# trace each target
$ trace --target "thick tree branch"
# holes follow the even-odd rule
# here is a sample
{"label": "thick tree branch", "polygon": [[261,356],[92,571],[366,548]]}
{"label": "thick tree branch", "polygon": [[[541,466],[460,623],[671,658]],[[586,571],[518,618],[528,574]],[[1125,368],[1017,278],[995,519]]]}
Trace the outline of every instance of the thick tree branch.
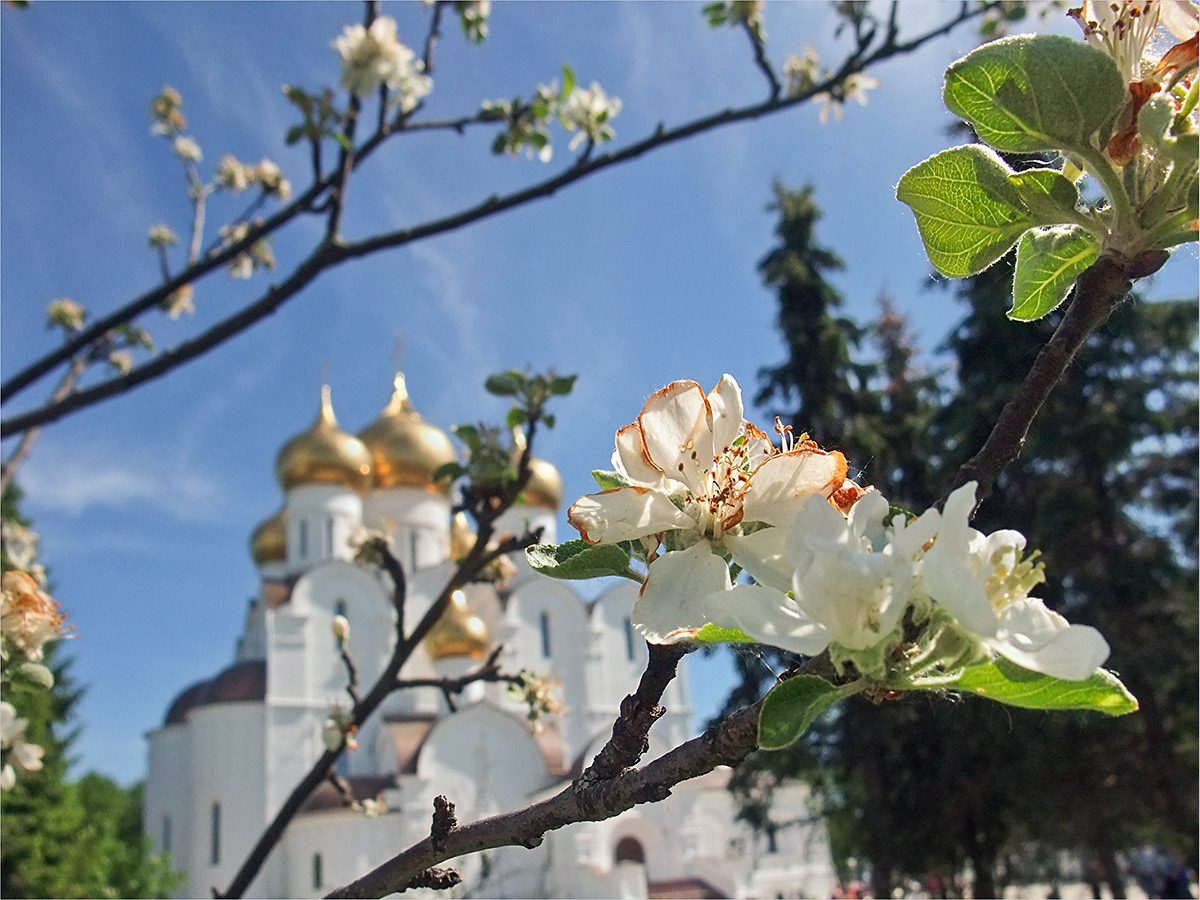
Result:
{"label": "thick tree branch", "polygon": [[[0,436],[15,434],[116,395],[162,375],[226,341],[268,315],[315,278],[324,269],[346,260],[445,233],[541,198],[551,197],[560,189],[606,169],[637,158],[649,152],[723,126],[763,117],[804,103],[817,94],[834,90],[847,76],[886,59],[912,51],[982,13],[988,6],[964,7],[949,21],[903,44],[886,41],[871,52],[856,51],[836,73],[802,93],[713,114],[672,129],[659,128],[649,136],[621,150],[579,160],[557,175],[504,196],[493,196],[476,205],[440,219],[347,244],[322,244],[282,285],[200,335],[123,376],[0,423]],[[251,226],[246,238],[191,267],[85,331],[68,345],[36,362],[0,388],[0,400],[6,398],[70,356],[76,343],[87,344],[83,336],[99,329],[93,337],[124,322],[165,298],[168,294],[227,261],[311,205],[331,183],[329,178],[315,184],[299,199],[257,227]],[[388,135],[376,132],[354,156],[355,167]]]}
{"label": "thick tree branch", "polygon": [[[569,785],[552,798],[524,809],[457,826],[436,843],[429,837],[355,881],[327,895],[331,897],[382,897],[407,887],[420,872],[443,861],[472,852],[504,846],[538,846],[546,832],[581,821],[598,821],[613,817],[638,804],[663,800],[677,783],[704,774],[721,765],[736,765],[757,746],[757,722],[761,701],[746,708],[642,768],[627,770],[608,779],[580,780]],[[644,695],[638,703],[655,707],[658,698]]]}
{"label": "thick tree branch", "polygon": [[1132,280],[1149,274],[1162,264],[1162,254],[1156,251],[1142,259],[1127,261],[1103,256],[1077,279],[1063,317],[1050,340],[1042,348],[1016,394],[1005,406],[980,450],[960,468],[946,495],[969,481],[977,481],[976,499],[979,503],[989,494],[998,476],[1021,452],[1028,429],[1051,391],[1061,378],[1077,352],[1094,329],[1105,321],[1115,306],[1131,290]]}

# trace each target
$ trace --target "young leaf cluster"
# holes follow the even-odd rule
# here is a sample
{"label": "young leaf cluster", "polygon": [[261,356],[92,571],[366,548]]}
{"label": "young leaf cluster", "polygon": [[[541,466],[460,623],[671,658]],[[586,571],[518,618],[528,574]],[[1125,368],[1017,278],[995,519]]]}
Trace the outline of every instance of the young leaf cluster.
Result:
{"label": "young leaf cluster", "polygon": [[[1106,154],[1121,116],[1129,112],[1127,83],[1113,59],[1101,50],[1061,35],[1020,35],[986,44],[950,66],[945,76],[944,103],[968,123],[983,143],[943,150],[906,172],[897,185],[897,198],[911,207],[931,262],[942,274],[959,279],[981,272],[1017,245],[1011,318],[1027,322],[1042,317],[1062,302],[1076,278],[1103,253],[1152,270],[1166,261],[1165,249],[1195,238],[1195,152],[1186,158],[1177,149],[1192,146],[1195,134],[1182,88],[1156,94],[1141,110],[1137,123],[1150,148],[1121,167]],[[1055,166],[1017,173],[997,153],[1043,153],[1058,161]],[[1083,172],[1094,177],[1107,197],[1103,205],[1082,202],[1075,182]]]}

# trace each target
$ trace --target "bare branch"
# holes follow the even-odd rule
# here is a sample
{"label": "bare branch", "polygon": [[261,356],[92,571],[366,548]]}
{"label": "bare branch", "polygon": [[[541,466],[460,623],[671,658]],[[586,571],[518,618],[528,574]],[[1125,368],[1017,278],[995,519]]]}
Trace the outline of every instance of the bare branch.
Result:
{"label": "bare branch", "polygon": [[742,21],[741,26],[748,36],[752,46],[756,65],[763,73],[768,82],[771,100],[777,99],[783,89],[770,63],[766,57],[766,50],[759,31],[748,21]]}
{"label": "bare branch", "polygon": [[[887,58],[908,53],[984,12],[990,4],[971,9],[965,7],[954,18],[906,43],[880,46],[870,53],[856,53],[834,75],[800,94],[712,114],[670,130],[659,126],[650,136],[619,151],[582,159],[551,178],[504,196],[493,196],[476,205],[441,219],[344,245],[323,244],[279,287],[175,350],[163,354],[129,373],[67,398],[0,423],[0,436],[15,434],[116,395],[162,375],[231,338],[275,310],[325,269],[341,262],[453,230],[541,198],[551,197],[561,188],[620,163],[627,162],[659,148],[720,127],[769,115],[798,105],[841,84],[846,76]],[[246,237],[176,276],[110,316],[96,323],[66,346],[37,361],[0,388],[1,401],[60,363],[93,338],[124,322],[165,298],[170,292],[223,264],[310,206],[332,183],[328,178],[315,184],[299,199],[257,227],[251,226]],[[376,132],[354,156],[355,168],[387,135]]]}
{"label": "bare branch", "polygon": [[[443,861],[469,853],[504,846],[538,846],[545,833],[580,821],[600,821],[615,816],[636,805],[666,799],[675,784],[704,774],[721,765],[735,766],[757,747],[758,719],[763,700],[759,700],[639,769],[627,769],[609,778],[580,778],[549,799],[519,810],[458,826],[435,845],[428,837],[355,881],[328,894],[327,898],[382,897],[404,888],[420,872]],[[654,695],[669,682],[656,677],[651,684],[644,678],[637,691],[637,706],[655,707],[662,694]],[[828,654],[822,654],[783,676],[829,670]]]}
{"label": "bare branch", "polygon": [[1077,279],[1064,316],[1051,338],[1041,349],[1016,394],[1005,406],[980,450],[960,468],[946,495],[971,480],[978,483],[976,498],[978,504],[989,494],[998,476],[1021,452],[1028,429],[1045,401],[1090,333],[1107,318],[1115,306],[1131,289],[1133,279],[1149,274],[1155,262],[1162,264],[1161,251],[1154,251],[1146,259],[1124,262],[1107,256],[1102,257]]}

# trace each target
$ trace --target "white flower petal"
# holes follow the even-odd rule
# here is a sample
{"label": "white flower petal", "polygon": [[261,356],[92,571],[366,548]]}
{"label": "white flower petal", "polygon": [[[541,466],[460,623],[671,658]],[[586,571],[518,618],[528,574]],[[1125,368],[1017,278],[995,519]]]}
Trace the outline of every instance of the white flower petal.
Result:
{"label": "white flower petal", "polygon": [[729,447],[741,431],[743,422],[743,407],[740,388],[732,376],[725,374],[707,398],[712,413],[712,441],[715,454],[719,454]]}
{"label": "white flower petal", "polygon": [[724,607],[714,620],[715,624],[739,629],[760,642],[807,656],[813,656],[822,652],[830,642],[829,632],[824,626],[807,616],[790,597],[779,591],[759,585],[737,585],[725,595]]}
{"label": "white flower petal", "polygon": [[666,553],[650,564],[648,576],[633,610],[631,623],[650,643],[669,644],[691,639],[701,627],[711,621],[713,608],[719,609],[721,597],[731,586],[727,564],[712,552],[709,542],[702,541],[685,550]]}
{"label": "white flower petal", "polygon": [[882,522],[888,513],[891,506],[878,490],[870,489],[851,506],[847,518],[848,525],[854,534],[867,538],[872,546],[881,549],[887,542],[886,531]]}
{"label": "white flower petal", "polygon": [[0,790],[10,790],[15,786],[16,780],[15,770],[11,764],[5,764],[0,771]]}
{"label": "white flower petal", "polygon": [[702,388],[694,381],[676,381],[651,396],[647,401],[638,419],[648,456],[667,478],[682,483],[695,495],[703,494],[708,471],[713,461],[712,431],[709,422],[710,408]]}
{"label": "white flower petal", "polygon": [[663,480],[662,473],[653,466],[647,457],[641,431],[636,422],[619,430],[616,435],[616,447],[612,459],[612,464],[617,471],[626,476],[634,483],[649,487],[660,486]]}
{"label": "white flower petal", "polygon": [[1101,634],[1090,626],[1072,625],[1062,616],[1048,609],[1040,599],[1028,598],[1010,604],[1000,613],[1000,626],[995,637],[986,641],[996,652],[1024,668],[1062,679],[1080,681],[1089,678],[1109,656],[1109,646]]}
{"label": "white flower petal", "polygon": [[845,517],[820,495],[812,495],[803,505],[787,535],[786,547],[788,556],[795,570],[804,573],[812,564],[816,554],[825,550],[833,551],[840,544],[848,544],[850,533]]}
{"label": "white flower petal", "polygon": [[827,452],[805,448],[773,456],[761,465],[751,476],[751,488],[745,499],[743,522],[761,521],[777,526],[789,527],[805,501],[814,494],[822,494],[826,497],[843,483],[847,470],[846,460],[839,451]]}
{"label": "white flower petal", "polygon": [[785,592],[791,588],[793,566],[787,555],[787,529],[771,527],[746,535],[725,534],[724,543],[734,561],[753,577],[760,584],[764,584]]}
{"label": "white flower petal", "polygon": [[568,509],[568,522],[579,531],[583,539],[589,543],[610,543],[636,539],[672,529],[690,527],[695,523],[674,506],[666,495],[643,487],[632,486],[618,488],[583,496]]}

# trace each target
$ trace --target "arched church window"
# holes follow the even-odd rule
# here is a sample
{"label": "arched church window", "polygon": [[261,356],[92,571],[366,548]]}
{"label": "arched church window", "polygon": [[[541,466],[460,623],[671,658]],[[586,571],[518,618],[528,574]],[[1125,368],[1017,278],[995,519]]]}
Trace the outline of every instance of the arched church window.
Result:
{"label": "arched church window", "polygon": [[308,521],[302,519],[299,523],[299,555],[302,560],[308,557]]}
{"label": "arched church window", "polygon": [[325,548],[325,555],[329,556],[333,556],[334,522],[332,517],[331,517],[326,519]]}
{"label": "arched church window", "polygon": [[543,658],[550,658],[551,654],[551,638],[550,617],[548,612],[542,612],[539,617],[541,646],[541,653]]}
{"label": "arched church window", "polygon": [[627,660],[633,661],[635,657],[635,632],[632,625],[630,616],[624,619],[624,630],[625,644]]}
{"label": "arched church window", "polygon": [[219,864],[220,860],[220,841],[221,807],[219,802],[213,802],[211,806],[210,817],[210,864],[214,866]]}
{"label": "arched church window", "polygon": [[312,886],[314,890],[321,888],[323,884],[322,857],[320,853],[315,853],[312,858]]}
{"label": "arched church window", "polygon": [[614,856],[615,863],[630,862],[645,864],[645,854],[642,844],[635,838],[627,836],[621,839],[616,846]]}

